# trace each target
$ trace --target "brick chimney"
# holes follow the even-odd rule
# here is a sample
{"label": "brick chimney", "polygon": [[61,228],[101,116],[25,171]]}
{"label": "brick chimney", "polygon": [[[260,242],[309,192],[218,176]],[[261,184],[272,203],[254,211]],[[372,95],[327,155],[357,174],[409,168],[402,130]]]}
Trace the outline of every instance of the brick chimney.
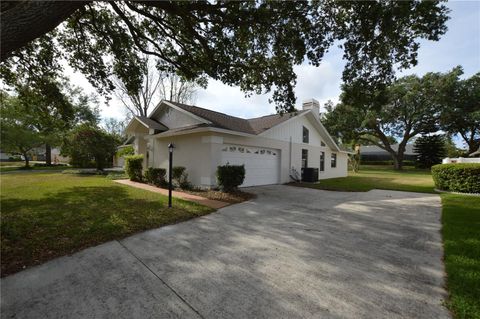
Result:
{"label": "brick chimney", "polygon": [[312,110],[313,114],[317,117],[321,116],[320,115],[320,106],[319,101],[316,100],[316,99],[310,98],[312,99],[304,100],[302,106],[303,110]]}

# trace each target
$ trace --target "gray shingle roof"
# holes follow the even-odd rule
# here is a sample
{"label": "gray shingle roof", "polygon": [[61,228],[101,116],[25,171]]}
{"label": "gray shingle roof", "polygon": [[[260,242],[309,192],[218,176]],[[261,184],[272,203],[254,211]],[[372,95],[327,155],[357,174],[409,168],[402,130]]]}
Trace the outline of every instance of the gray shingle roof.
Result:
{"label": "gray shingle roof", "polygon": [[215,127],[236,131],[251,134],[259,134],[305,111],[301,111],[293,113],[289,113],[281,115],[277,114],[259,117],[258,118],[246,119],[232,116],[222,113],[195,106],[169,101],[169,102],[182,109],[209,121]]}
{"label": "gray shingle roof", "polygon": [[167,130],[168,128],[162,124],[150,118],[142,116],[135,116],[139,121],[145,124],[149,128],[159,130]]}

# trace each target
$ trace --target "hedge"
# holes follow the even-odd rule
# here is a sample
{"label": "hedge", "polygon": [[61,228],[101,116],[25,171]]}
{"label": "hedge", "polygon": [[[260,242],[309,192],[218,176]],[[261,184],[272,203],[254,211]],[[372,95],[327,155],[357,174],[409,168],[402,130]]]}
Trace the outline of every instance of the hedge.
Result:
{"label": "hedge", "polygon": [[131,155],[129,156],[125,156],[125,171],[131,181],[142,181],[143,156],[144,155]]}
{"label": "hedge", "polygon": [[245,174],[245,169],[244,165],[231,165],[227,164],[222,166],[218,166],[217,171],[217,177],[218,183],[222,190],[227,191],[225,192],[230,192],[234,190],[244,182]]}
{"label": "hedge", "polygon": [[480,193],[480,163],[456,163],[454,164],[441,164],[432,166],[432,176],[437,189],[448,191],[467,193]]}
{"label": "hedge", "polygon": [[155,168],[149,167],[145,172],[144,177],[146,182],[150,184],[154,184],[155,186],[164,187],[168,186],[168,183],[166,179],[166,169],[160,168]]}

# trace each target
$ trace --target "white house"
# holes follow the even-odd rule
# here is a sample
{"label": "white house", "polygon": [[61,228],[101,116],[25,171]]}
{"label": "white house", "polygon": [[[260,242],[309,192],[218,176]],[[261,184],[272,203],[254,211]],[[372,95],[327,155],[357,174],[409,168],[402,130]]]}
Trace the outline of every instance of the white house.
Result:
{"label": "white house", "polygon": [[340,149],[320,121],[318,101],[312,99],[304,102],[302,111],[280,115],[278,114],[249,119],[244,119],[198,107],[162,100],[148,117],[134,117],[126,128],[126,132],[130,137],[136,153],[144,155],[144,168],[149,167],[168,168],[168,143],[174,143],[173,165],[186,167],[189,179],[193,184],[202,187],[212,187],[216,185],[216,171],[218,166],[228,163],[233,165],[245,164],[246,174],[243,186],[265,185],[291,182],[292,168],[300,173],[302,167],[319,168],[319,179],[347,176],[348,152]]}

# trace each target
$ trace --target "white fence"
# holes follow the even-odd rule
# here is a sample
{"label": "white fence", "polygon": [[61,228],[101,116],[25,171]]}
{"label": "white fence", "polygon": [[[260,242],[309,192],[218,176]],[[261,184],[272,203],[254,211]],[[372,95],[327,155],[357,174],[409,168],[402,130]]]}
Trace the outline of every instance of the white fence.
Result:
{"label": "white fence", "polygon": [[466,158],[461,157],[457,158],[445,158],[442,160],[442,164],[453,163],[480,163],[480,158]]}

